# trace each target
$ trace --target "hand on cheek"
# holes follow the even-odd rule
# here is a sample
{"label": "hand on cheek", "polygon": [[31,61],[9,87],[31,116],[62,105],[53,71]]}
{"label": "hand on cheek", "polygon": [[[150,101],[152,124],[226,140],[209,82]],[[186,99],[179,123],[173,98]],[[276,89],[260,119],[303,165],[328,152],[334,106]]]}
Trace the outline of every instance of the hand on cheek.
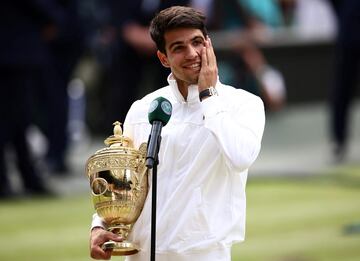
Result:
{"label": "hand on cheek", "polygon": [[205,46],[202,48],[201,53],[201,60],[202,58],[201,68],[198,81],[199,91],[199,92],[203,90],[212,86],[215,87],[217,79],[218,70],[217,68],[216,57],[213,48],[211,44],[210,38],[205,39]]}

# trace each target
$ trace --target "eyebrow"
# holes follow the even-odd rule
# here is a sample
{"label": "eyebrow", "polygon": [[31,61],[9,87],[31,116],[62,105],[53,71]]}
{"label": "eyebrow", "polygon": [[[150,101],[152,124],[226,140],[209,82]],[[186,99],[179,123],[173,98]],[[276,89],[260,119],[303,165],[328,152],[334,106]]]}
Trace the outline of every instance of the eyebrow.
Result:
{"label": "eyebrow", "polygon": [[[172,43],[171,43],[169,47],[170,50],[173,46],[180,44],[183,44],[183,41],[177,41]],[[190,43],[191,42],[198,39],[204,40],[204,38],[198,35],[190,39]]]}

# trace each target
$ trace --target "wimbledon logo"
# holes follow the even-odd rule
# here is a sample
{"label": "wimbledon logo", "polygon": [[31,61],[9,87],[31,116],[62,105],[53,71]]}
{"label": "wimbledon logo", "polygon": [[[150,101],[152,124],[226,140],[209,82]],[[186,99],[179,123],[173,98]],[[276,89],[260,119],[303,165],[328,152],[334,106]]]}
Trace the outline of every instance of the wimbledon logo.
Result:
{"label": "wimbledon logo", "polygon": [[153,100],[150,105],[149,110],[148,114],[149,113],[152,113],[158,106],[159,102],[157,100]]}
{"label": "wimbledon logo", "polygon": [[172,106],[171,105],[168,101],[164,101],[161,103],[161,107],[164,112],[168,115],[171,115],[172,110]]}

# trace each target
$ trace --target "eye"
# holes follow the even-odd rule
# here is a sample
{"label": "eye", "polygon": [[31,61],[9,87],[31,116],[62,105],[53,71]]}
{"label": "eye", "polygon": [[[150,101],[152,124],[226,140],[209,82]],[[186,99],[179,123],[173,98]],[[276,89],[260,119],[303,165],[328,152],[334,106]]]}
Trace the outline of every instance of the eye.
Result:
{"label": "eye", "polygon": [[193,43],[194,47],[195,46],[203,45],[203,41],[199,40],[195,40]]}
{"label": "eye", "polygon": [[183,48],[183,46],[179,45],[175,46],[172,48],[173,53],[174,52],[180,52]]}

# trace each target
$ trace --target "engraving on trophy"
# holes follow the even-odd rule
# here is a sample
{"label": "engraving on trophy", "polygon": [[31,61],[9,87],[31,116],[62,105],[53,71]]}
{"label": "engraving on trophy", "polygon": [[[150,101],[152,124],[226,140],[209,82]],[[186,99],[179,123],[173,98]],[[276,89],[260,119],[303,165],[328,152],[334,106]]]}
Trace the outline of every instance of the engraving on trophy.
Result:
{"label": "engraving on trophy", "polygon": [[141,213],[146,197],[148,190],[148,186],[147,169],[145,165],[145,160],[147,147],[146,143],[141,144],[138,150],[132,147],[132,142],[129,138],[122,135],[122,131],[119,122],[114,122],[114,134],[105,140],[106,147],[95,152],[88,160],[86,164],[86,172],[89,179],[92,195],[94,207],[97,213],[104,221],[109,231],[116,233],[123,237],[126,240],[122,242],[114,242],[112,241],[104,243],[103,248],[112,249],[112,255],[129,255],[137,253],[140,249],[132,242],[128,242],[127,239],[133,225]]}

